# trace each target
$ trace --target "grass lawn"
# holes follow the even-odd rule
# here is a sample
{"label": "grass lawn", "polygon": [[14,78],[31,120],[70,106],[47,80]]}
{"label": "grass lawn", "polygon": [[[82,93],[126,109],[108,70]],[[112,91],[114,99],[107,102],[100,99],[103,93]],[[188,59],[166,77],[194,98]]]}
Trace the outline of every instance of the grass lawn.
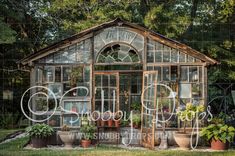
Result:
{"label": "grass lawn", "polygon": [[235,151],[215,152],[206,152],[186,151],[161,151],[141,150],[126,150],[118,148],[110,147],[98,147],[94,149],[74,150],[45,150],[47,149],[35,150],[23,149],[23,145],[27,143],[28,139],[28,137],[24,137],[26,138],[21,138],[5,144],[0,145],[0,156],[27,156],[31,155],[36,156],[63,156],[61,155],[70,156],[81,156],[79,155],[93,156],[97,155],[104,156],[140,156],[144,155],[153,156],[200,156],[235,156]]}
{"label": "grass lawn", "polygon": [[0,129],[0,140],[3,140],[6,136],[19,130],[23,130],[21,129]]}

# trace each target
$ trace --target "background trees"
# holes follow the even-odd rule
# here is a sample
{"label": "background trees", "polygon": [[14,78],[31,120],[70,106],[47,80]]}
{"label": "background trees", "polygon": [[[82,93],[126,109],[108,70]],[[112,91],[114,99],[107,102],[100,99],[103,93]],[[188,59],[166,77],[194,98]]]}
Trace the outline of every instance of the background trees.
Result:
{"label": "background trees", "polygon": [[0,0],[0,52],[1,66],[0,70],[2,83],[0,84],[1,93],[5,90],[14,90],[14,100],[3,100],[1,97],[0,106],[1,112],[18,111],[17,107],[11,106],[18,106],[20,97],[22,93],[29,85],[29,72],[16,70],[17,66],[16,61],[21,59],[26,55],[34,52],[43,47],[67,37],[75,33],[90,27],[118,17],[139,24],[168,37],[172,38],[184,43],[201,52],[220,61],[222,64],[209,69],[209,82],[235,82],[235,48],[234,44],[235,32],[235,0],[170,0],[166,1],[160,0],[64,0]]}

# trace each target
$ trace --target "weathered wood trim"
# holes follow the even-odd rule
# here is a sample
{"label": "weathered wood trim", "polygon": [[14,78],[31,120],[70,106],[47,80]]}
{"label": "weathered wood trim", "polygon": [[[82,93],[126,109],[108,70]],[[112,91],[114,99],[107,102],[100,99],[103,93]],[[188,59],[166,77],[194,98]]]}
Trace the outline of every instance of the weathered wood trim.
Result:
{"label": "weathered wood trim", "polygon": [[147,63],[147,66],[176,66],[180,65],[193,66],[202,66],[206,64],[204,63],[198,63],[192,62],[194,63],[187,62],[189,63],[184,62],[186,63],[182,62],[177,63],[165,62],[160,62],[158,63]]}

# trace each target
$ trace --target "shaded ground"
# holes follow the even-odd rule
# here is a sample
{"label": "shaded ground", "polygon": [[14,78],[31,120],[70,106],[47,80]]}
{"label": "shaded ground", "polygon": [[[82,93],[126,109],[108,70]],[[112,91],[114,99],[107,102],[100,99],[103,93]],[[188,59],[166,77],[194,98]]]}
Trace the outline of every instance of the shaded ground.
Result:
{"label": "shaded ground", "polygon": [[4,140],[5,138],[11,134],[13,134],[19,131],[24,130],[22,129],[0,129],[0,142]]}
{"label": "shaded ground", "polygon": [[142,150],[138,150],[136,149],[132,150],[128,150],[115,147],[110,147],[104,146],[98,147],[91,149],[68,150],[55,150],[41,149],[35,150],[23,149],[24,145],[28,142],[29,137],[25,137],[0,145],[0,156],[27,156],[31,155],[36,156],[63,156],[61,155],[76,156],[80,155],[93,156],[97,155],[106,156],[137,156],[147,155],[150,156],[196,156],[200,155],[207,156],[234,156],[235,154],[235,150],[233,150],[222,152],[208,152],[186,151],[174,151],[170,150],[166,151],[160,151]]}

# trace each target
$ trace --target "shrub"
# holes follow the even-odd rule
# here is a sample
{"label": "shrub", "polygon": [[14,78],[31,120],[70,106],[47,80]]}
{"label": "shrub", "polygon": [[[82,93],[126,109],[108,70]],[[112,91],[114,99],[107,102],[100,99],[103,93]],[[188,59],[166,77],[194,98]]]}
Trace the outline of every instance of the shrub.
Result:
{"label": "shrub", "polygon": [[210,124],[209,126],[205,127],[200,131],[200,135],[206,139],[206,140],[211,141],[211,139],[219,140],[223,142],[224,143],[228,142],[232,142],[234,138],[235,132],[235,131],[234,127],[226,125],[227,124]]}
{"label": "shrub", "polygon": [[94,138],[94,134],[96,130],[96,127],[92,125],[87,124],[87,125],[82,126],[80,129],[80,130],[83,134],[82,135],[83,139],[88,140],[90,140]]}
{"label": "shrub", "polygon": [[27,128],[26,127],[26,132],[28,133],[30,137],[45,138],[52,135],[54,131],[53,128],[43,123],[44,124],[36,124]]}

